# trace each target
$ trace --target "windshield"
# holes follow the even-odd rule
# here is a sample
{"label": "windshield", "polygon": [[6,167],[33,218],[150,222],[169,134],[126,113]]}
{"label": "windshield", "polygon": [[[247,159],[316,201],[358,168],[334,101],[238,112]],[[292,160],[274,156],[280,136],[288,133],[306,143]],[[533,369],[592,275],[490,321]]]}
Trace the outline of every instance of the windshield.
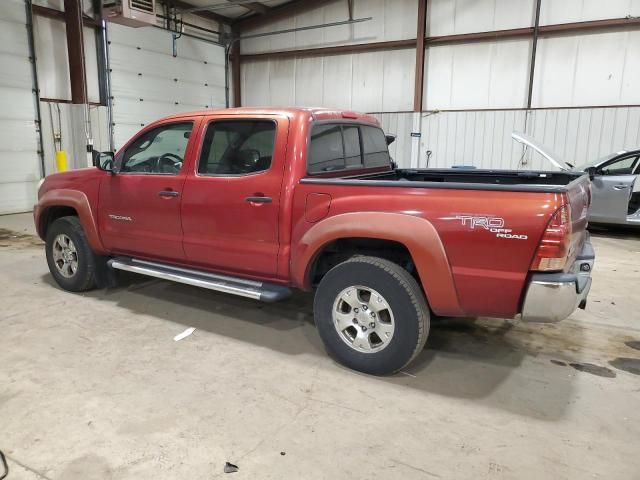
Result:
{"label": "windshield", "polygon": [[575,167],[575,170],[580,171],[584,171],[590,167],[596,167],[610,160],[619,155],[626,153],[626,151],[622,150],[624,151],[615,152],[607,155],[596,160],[579,165]]}

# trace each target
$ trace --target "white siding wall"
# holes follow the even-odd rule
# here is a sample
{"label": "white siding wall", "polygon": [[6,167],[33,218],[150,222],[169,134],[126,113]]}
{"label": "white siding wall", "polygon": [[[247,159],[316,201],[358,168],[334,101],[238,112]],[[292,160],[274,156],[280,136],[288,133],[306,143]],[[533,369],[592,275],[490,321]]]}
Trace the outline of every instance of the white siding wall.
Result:
{"label": "white siding wall", "polygon": [[548,147],[563,159],[575,165],[582,164],[610,153],[624,149],[636,149],[640,144],[640,107],[616,107],[610,108],[549,109],[528,111],[522,110],[471,111],[423,113],[421,119],[421,137],[418,146],[411,146],[416,140],[410,136],[414,130],[412,113],[384,114],[377,115],[385,131],[398,136],[390,152],[402,168],[427,167],[427,151],[431,151],[428,167],[446,168],[455,165],[472,165],[479,168],[498,169],[529,169],[548,170],[552,167],[538,155],[527,152],[523,159],[523,148],[511,139],[511,134],[514,130],[526,132]]}
{"label": "white siding wall", "polygon": [[415,54],[413,50],[398,50],[396,51],[363,53],[320,57],[256,61],[243,63],[242,70],[242,105],[247,106],[272,106],[277,105],[330,107],[373,112],[412,110],[415,64]]}
{"label": "white siding wall", "polygon": [[640,2],[637,0],[543,0],[541,7],[540,25],[544,25],[616,18],[622,18],[629,15],[634,16],[640,16]]}
{"label": "white siding wall", "polygon": [[33,82],[26,23],[26,8],[23,0],[5,0],[0,11],[0,93],[0,178],[0,214],[29,211],[36,199],[36,188],[41,176],[36,123],[35,98],[32,91]]}
{"label": "white siding wall", "polygon": [[536,73],[534,83],[533,107],[619,105],[640,104],[640,30],[636,30],[593,33],[539,39],[536,63]]}
{"label": "white siding wall", "polygon": [[[439,36],[526,27],[533,25],[535,0],[430,0],[427,11],[428,17],[427,36]],[[542,0],[549,2],[561,2],[564,0]]]}
{"label": "white siding wall", "polygon": [[425,59],[424,106],[426,110],[496,108],[521,108],[526,106],[528,87],[529,63],[531,40],[524,39],[477,43],[436,46],[427,49]]}
{"label": "white siding wall", "polygon": [[[261,60],[242,63],[242,104],[248,106],[271,106],[278,105],[331,107],[373,112],[412,110],[415,63],[415,52],[412,48],[392,51],[337,55],[322,57]],[[373,17],[371,21],[348,25],[249,39],[240,42],[242,54],[397,40],[415,38],[416,30],[417,0],[354,0],[354,18]],[[270,23],[242,34],[247,35],[346,20],[348,16],[347,2],[335,2],[293,17]]]}

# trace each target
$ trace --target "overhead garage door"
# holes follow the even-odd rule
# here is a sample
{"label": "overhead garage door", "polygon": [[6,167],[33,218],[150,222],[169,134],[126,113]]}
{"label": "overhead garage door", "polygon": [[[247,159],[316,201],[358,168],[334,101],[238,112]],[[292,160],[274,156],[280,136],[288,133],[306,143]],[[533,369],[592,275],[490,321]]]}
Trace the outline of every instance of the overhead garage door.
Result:
{"label": "overhead garage door", "polygon": [[32,89],[32,72],[29,57],[29,43],[26,22],[25,0],[4,0],[0,9],[0,86],[0,170],[0,214],[30,211],[36,199],[37,184],[41,177],[41,170],[38,152],[38,135],[36,127],[35,99]]}
{"label": "overhead garage door", "polygon": [[108,28],[111,77],[111,89],[113,100],[114,143],[117,149],[145,125],[161,117],[175,113],[221,107],[225,105],[224,49],[220,46],[184,36],[177,40],[177,56],[173,56],[172,34],[153,27],[135,28],[109,23]]}

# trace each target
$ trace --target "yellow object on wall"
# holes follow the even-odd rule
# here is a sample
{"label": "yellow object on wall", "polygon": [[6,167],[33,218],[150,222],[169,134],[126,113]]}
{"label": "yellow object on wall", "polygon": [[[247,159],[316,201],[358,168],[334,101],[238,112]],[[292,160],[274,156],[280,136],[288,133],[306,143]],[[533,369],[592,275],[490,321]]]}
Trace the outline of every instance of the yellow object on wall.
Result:
{"label": "yellow object on wall", "polygon": [[56,170],[59,172],[64,172],[68,170],[68,163],[66,151],[62,150],[60,151],[56,151]]}

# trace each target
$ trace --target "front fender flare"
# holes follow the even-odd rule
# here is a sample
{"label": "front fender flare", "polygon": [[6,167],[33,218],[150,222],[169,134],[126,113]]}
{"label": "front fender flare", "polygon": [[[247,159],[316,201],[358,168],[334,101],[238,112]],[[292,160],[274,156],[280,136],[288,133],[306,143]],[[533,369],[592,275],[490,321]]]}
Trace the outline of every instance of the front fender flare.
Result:
{"label": "front fender flare", "polygon": [[305,233],[292,251],[291,264],[292,283],[307,290],[311,289],[310,269],[315,259],[327,244],[342,238],[372,238],[399,242],[409,250],[415,264],[429,303],[435,313],[441,315],[464,315],[459,303],[453,277],[446,253],[436,229],[428,220],[410,215],[378,212],[354,212],[332,216],[315,224]]}
{"label": "front fender flare", "polygon": [[95,213],[91,208],[90,202],[85,193],[77,190],[67,189],[54,189],[45,193],[40,199],[35,209],[34,215],[38,234],[43,238],[42,221],[42,216],[48,208],[60,206],[71,207],[76,211],[88,241],[93,251],[100,254],[107,253],[103,245],[98,232],[97,223],[97,219]]}

